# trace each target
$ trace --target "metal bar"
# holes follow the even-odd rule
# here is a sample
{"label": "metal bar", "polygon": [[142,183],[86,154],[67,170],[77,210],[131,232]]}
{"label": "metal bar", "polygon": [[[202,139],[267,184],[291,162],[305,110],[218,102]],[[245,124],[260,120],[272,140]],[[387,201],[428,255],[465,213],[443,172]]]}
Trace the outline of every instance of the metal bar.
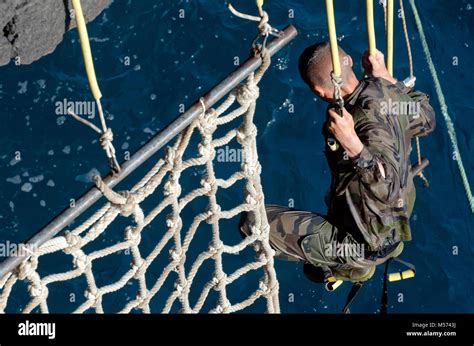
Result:
{"label": "metal bar", "polygon": [[418,164],[413,165],[411,169],[413,176],[415,176],[417,175],[425,169],[429,164],[430,163],[428,159],[422,157],[421,164],[416,163]]}
{"label": "metal bar", "polygon": [[[185,113],[178,117],[165,128],[153,137],[132,156],[129,160],[121,164],[122,170],[119,174],[113,176],[108,176],[103,179],[105,183],[112,188],[120,182],[169,142],[189,125],[195,119],[202,113],[202,106],[198,99]],[[51,221],[31,238],[27,243],[29,246],[36,247],[40,246],[63,230],[85,211],[101,198],[102,194],[96,187],[92,187],[77,200],[74,207],[66,209]],[[252,57],[239,67],[210,91],[202,97],[207,110],[209,109],[226,95],[253,72],[260,67],[261,63],[260,57]],[[280,36],[274,39],[267,45],[270,55],[273,55],[284,47],[296,37],[297,31],[294,27],[290,25],[283,30]],[[9,257],[0,263],[0,278],[13,270],[27,258],[27,256],[17,256],[15,257]]]}

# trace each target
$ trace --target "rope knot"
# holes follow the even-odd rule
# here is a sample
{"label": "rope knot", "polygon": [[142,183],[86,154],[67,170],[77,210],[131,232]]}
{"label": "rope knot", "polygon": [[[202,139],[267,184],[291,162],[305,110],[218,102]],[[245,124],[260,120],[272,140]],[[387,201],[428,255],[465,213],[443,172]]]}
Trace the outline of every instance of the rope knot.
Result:
{"label": "rope knot", "polygon": [[138,205],[135,196],[128,191],[118,193],[114,191],[104,182],[100,176],[96,175],[93,179],[96,185],[96,186],[113,206],[119,209],[120,214],[125,217],[129,217],[130,215],[134,214]]}
{"label": "rope knot", "polygon": [[172,248],[169,252],[170,258],[172,261],[178,264],[181,263],[184,257],[183,256],[183,252],[181,251],[177,251],[176,248]]}
{"label": "rope knot", "polygon": [[278,287],[277,285],[274,285],[270,287],[269,286],[268,284],[262,281],[260,281],[259,285],[259,289],[262,293],[263,295],[267,297],[274,294]]}
{"label": "rope knot", "polygon": [[99,297],[99,293],[97,289],[93,289],[89,288],[85,291],[84,295],[86,299],[94,302],[97,301],[98,297]]}
{"label": "rope knot", "polygon": [[214,160],[215,155],[215,151],[210,144],[209,144],[204,141],[202,141],[202,142],[198,144],[198,152],[201,157],[207,161],[210,161]]}
{"label": "rope knot", "polygon": [[255,161],[253,162],[246,162],[242,164],[242,169],[245,174],[250,177],[253,177],[257,175],[260,175],[261,171],[261,165],[257,162],[259,161]]}
{"label": "rope knot", "polygon": [[89,259],[85,254],[83,251],[79,251],[74,257],[73,263],[74,267],[80,269],[82,272],[89,264]]}
{"label": "rope knot", "polygon": [[69,246],[62,251],[67,254],[71,254],[81,249],[83,244],[82,243],[82,239],[80,236],[73,233],[69,231],[64,232],[64,237],[68,245]]}
{"label": "rope knot", "polygon": [[164,158],[166,163],[171,166],[173,166],[175,162],[176,155],[176,151],[171,147],[168,147],[166,150],[165,158]]}
{"label": "rope knot", "polygon": [[134,259],[131,263],[130,267],[133,272],[135,273],[134,275],[136,279],[139,279],[141,272],[140,274],[140,269],[144,262],[145,261],[141,258],[137,258],[139,259]]}
{"label": "rope knot", "polygon": [[268,263],[268,259],[264,251],[258,251],[256,255],[256,260],[262,264],[263,265],[267,264]]}
{"label": "rope knot", "polygon": [[125,240],[134,244],[139,244],[141,239],[141,235],[139,231],[133,227],[129,226],[127,226],[125,230],[125,234],[124,236]]}
{"label": "rope knot", "polygon": [[208,222],[206,223],[212,223],[212,217],[220,213],[221,209],[220,205],[216,204],[211,204],[210,206],[209,204],[207,211],[209,216],[208,217],[206,221]]}
{"label": "rope knot", "polygon": [[205,179],[201,179],[200,183],[203,188],[207,191],[211,191],[212,187],[211,184],[207,178]]}
{"label": "rope knot", "polygon": [[215,109],[211,109],[207,111],[202,113],[199,119],[199,128],[201,132],[205,135],[209,135],[213,134],[216,130],[218,125],[217,122],[217,113]]}
{"label": "rope knot", "polygon": [[259,95],[259,88],[256,83],[249,82],[248,83],[238,86],[235,90],[235,94],[236,98],[240,105],[244,106],[248,106],[251,103],[258,99]]}
{"label": "rope knot", "polygon": [[187,281],[183,281],[185,282],[175,282],[174,286],[176,291],[179,295],[182,295],[185,291],[186,286],[187,288]]}
{"label": "rope knot", "polygon": [[29,277],[35,273],[38,266],[38,259],[35,257],[31,257],[31,258],[27,260],[20,264],[17,271],[17,275],[20,280],[24,280],[28,277]]}
{"label": "rope knot", "polygon": [[180,195],[181,193],[181,187],[179,183],[175,180],[170,178],[165,184],[164,187],[164,194],[165,196],[174,195]]}
{"label": "rope knot", "polygon": [[118,205],[118,207],[122,216],[127,217],[131,216],[135,211],[135,207],[136,208],[138,204],[136,200],[136,197],[129,192],[130,191],[126,191],[121,193],[120,193],[124,198],[125,196],[125,202],[122,204]]}
{"label": "rope knot", "polygon": [[166,224],[169,230],[172,230],[175,226],[176,222],[175,224],[175,218],[173,214],[169,214],[166,218]]}
{"label": "rope knot", "polygon": [[40,283],[36,282],[35,282],[28,286],[28,291],[31,297],[35,298],[38,297],[42,296],[43,294],[47,292],[47,288]]}
{"label": "rope knot", "polygon": [[225,285],[225,283],[227,279],[227,276],[224,272],[220,277],[214,276],[212,279],[213,288],[216,290],[217,290],[219,285]]}
{"label": "rope knot", "polygon": [[260,21],[258,25],[258,29],[261,36],[267,36],[271,34],[274,30],[272,27],[269,23],[269,17],[267,12],[263,10],[262,15],[260,18]]}
{"label": "rope knot", "polygon": [[113,148],[112,144],[113,140],[113,133],[111,129],[112,128],[106,128],[108,129],[104,132],[102,134],[99,139],[100,143],[100,144],[105,151],[107,151],[111,148]]}

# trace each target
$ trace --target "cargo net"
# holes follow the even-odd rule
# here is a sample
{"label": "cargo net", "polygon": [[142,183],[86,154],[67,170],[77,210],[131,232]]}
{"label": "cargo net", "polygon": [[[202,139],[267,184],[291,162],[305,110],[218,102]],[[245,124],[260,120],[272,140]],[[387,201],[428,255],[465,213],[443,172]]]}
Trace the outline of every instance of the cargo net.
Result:
{"label": "cargo net", "polygon": [[[107,296],[122,289],[134,289],[130,298],[112,310],[119,313],[139,312],[228,313],[243,310],[257,302],[270,313],[279,313],[278,283],[273,265],[274,252],[269,245],[269,227],[265,211],[260,175],[261,170],[256,149],[256,128],[253,121],[259,90],[257,85],[270,64],[270,57],[267,49],[262,49],[262,66],[243,83],[233,90],[216,109],[206,109],[203,102],[203,113],[181,133],[174,144],[143,179],[130,190],[118,193],[113,191],[98,177],[94,178],[97,186],[109,201],[79,226],[48,241],[34,250],[33,254],[12,272],[0,279],[0,312],[8,312],[10,305],[20,306],[17,310],[27,313],[35,312],[48,313],[68,289],[79,294],[71,313],[108,312],[103,303]],[[225,179],[217,178],[214,166],[217,148],[224,146],[235,139],[244,152],[240,170]],[[243,212],[253,213],[250,235],[244,238],[238,237],[234,245],[225,245],[221,238],[220,222],[238,217]],[[106,275],[98,272],[96,261],[115,255],[112,269],[125,262],[126,272],[115,281],[99,287],[98,278]],[[243,203],[228,210],[222,210],[217,201],[216,194],[220,190],[229,188],[239,182],[243,185]],[[245,275],[255,277],[254,287],[232,304],[227,287]],[[194,238],[202,236],[197,229],[204,224],[208,225],[210,244],[191,261],[186,256]],[[199,187],[182,196],[181,180],[184,171],[194,169],[200,172],[197,179],[201,178]],[[117,235],[118,242],[104,247],[104,233],[108,227],[113,229],[115,235],[121,221],[120,215],[134,220],[133,225],[124,226],[124,236]],[[204,197],[201,210],[189,218],[190,225],[184,228],[182,214],[190,202]],[[227,275],[224,270],[223,256],[238,256],[246,256],[242,265]],[[190,300],[190,294],[199,270],[209,262],[207,277]],[[235,120],[238,124],[219,138],[213,138],[217,129]],[[154,244],[144,244],[142,240],[145,232],[151,232],[158,238]],[[154,196],[157,201],[146,215],[141,205]],[[191,139],[198,135],[193,157],[186,159],[184,153],[190,150]],[[163,302],[158,311],[151,309],[151,300],[158,296]],[[77,278],[84,282],[82,290],[66,283]],[[153,278],[149,276],[150,268],[158,263],[161,267]],[[232,222],[233,227],[225,227],[225,231],[238,233],[237,222]],[[161,216],[163,221],[161,227],[150,223]],[[45,259],[58,253],[65,259]],[[43,274],[45,265],[56,273]],[[69,264],[67,270],[57,272],[65,263]],[[50,288],[59,283],[63,284],[61,290]],[[142,246],[149,246],[151,251],[144,253]],[[132,256],[123,259],[125,250]],[[163,191],[163,197],[157,196],[159,188]],[[18,301],[22,297],[26,300],[22,306]],[[166,291],[164,282],[170,282]],[[86,251],[90,247],[95,247],[94,251]],[[211,294],[215,298],[209,302]]]}

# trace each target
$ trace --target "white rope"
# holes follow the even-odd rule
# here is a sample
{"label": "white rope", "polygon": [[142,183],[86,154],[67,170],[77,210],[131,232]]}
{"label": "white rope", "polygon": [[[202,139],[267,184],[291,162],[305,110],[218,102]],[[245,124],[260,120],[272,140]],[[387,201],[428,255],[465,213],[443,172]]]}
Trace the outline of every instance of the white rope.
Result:
{"label": "white rope", "polygon": [[[256,148],[256,128],[253,121],[259,90],[257,84],[270,63],[268,51],[264,48],[261,53],[263,60],[262,67],[254,74],[250,75],[246,83],[236,88],[217,109],[206,109],[204,100],[200,100],[203,108],[203,113],[181,133],[174,144],[141,181],[128,191],[118,193],[109,188],[98,176],[94,178],[97,187],[109,201],[88,219],[74,229],[48,241],[39,248],[13,272],[0,279],[0,312],[7,312],[13,295],[24,289],[20,282],[26,282],[30,300],[23,305],[23,312],[28,313],[38,310],[46,314],[54,305],[56,297],[49,297],[49,286],[63,284],[66,291],[72,286],[63,283],[82,277],[87,284],[83,299],[78,297],[72,306],[75,313],[83,313],[92,310],[98,313],[106,312],[103,305],[104,297],[122,289],[134,281],[137,287],[136,297],[117,309],[122,313],[128,313],[135,309],[147,313],[152,312],[150,301],[159,294],[167,298],[162,312],[171,312],[178,303],[182,313],[199,313],[209,301],[213,289],[218,292],[218,298],[210,312],[217,313],[228,313],[243,310],[261,298],[266,300],[268,312],[279,313],[278,292],[278,283],[273,265],[274,252],[269,245],[269,227],[266,215],[260,176],[261,169]],[[217,177],[213,164],[218,148],[228,143],[235,138],[246,154],[240,171],[225,179]],[[131,257],[130,268],[116,281],[101,287],[96,283],[95,262],[108,256],[117,255],[126,250],[130,251]],[[225,245],[221,239],[220,222],[224,219],[236,218],[244,211],[255,214],[252,234],[235,245]],[[257,289],[247,297],[233,303],[228,294],[228,287],[241,277],[257,269],[263,272]],[[216,196],[219,190],[228,188],[241,181],[245,182],[242,203],[228,210],[221,210]],[[134,224],[125,228],[123,239],[116,244],[104,246],[100,240],[107,228],[111,227],[119,215],[133,218]],[[256,259],[229,274],[225,274],[223,256],[235,255],[249,247],[254,247]],[[195,259],[187,258],[188,252],[204,223],[210,224],[212,240],[208,248]],[[183,195],[180,180],[183,173],[192,168],[204,168],[206,172],[201,178],[200,187]],[[53,267],[38,269],[46,256],[62,253],[69,257],[72,269],[61,272]],[[189,204],[199,198],[208,198],[207,207],[196,214],[189,228],[183,228],[182,213]],[[193,302],[190,298],[190,293],[202,271],[202,266],[209,261],[214,261],[213,275],[201,288],[201,292]],[[162,233],[162,237],[147,254],[143,252],[142,236],[144,232]],[[160,187],[163,191],[163,199],[146,214],[140,205]],[[170,262],[160,263],[161,273],[149,273],[150,266],[157,266],[157,258],[171,243]],[[230,123],[240,118],[239,122],[224,137],[214,138],[215,131],[222,125]],[[197,156],[188,158],[191,137],[197,133],[201,137]],[[167,280],[175,280],[173,291],[164,292],[164,285]],[[167,210],[165,225],[157,224],[156,218]],[[80,121],[98,132],[101,131],[86,120]],[[97,250],[90,252],[85,251],[92,243]],[[236,108],[231,108],[236,101],[241,105]],[[236,221],[234,230],[226,230],[238,233]],[[39,272],[48,274],[40,276]]]}
{"label": "white rope", "polygon": [[117,172],[122,171],[116,157],[116,152],[114,147],[112,143],[113,141],[113,134],[111,128],[107,127],[100,100],[95,100],[98,108],[100,121],[101,122],[102,130],[98,128],[95,124],[81,117],[76,114],[70,109],[67,110],[68,114],[72,116],[76,120],[92,129],[100,135],[99,141],[109,160],[109,165],[111,169]]}
{"label": "white rope", "polygon": [[414,0],[410,0],[410,4],[412,9],[417,27],[419,32],[422,45],[434,84],[437,95],[441,108],[442,113],[447,127],[449,136],[454,153],[456,156],[456,162],[460,173],[467,198],[472,212],[474,213],[474,197],[472,193],[470,185],[464,166],[458,144],[456,133],[453,122],[448,112],[448,108],[446,102],[441,86],[436,69],[433,62],[420,17]]}

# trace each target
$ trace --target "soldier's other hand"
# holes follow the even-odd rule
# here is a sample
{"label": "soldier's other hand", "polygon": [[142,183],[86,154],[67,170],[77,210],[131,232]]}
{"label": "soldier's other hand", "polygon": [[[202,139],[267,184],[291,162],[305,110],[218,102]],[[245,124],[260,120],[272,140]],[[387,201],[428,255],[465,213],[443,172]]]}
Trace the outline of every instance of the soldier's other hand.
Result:
{"label": "soldier's other hand", "polygon": [[334,109],[329,109],[329,118],[327,124],[328,129],[336,138],[341,145],[346,151],[349,157],[353,158],[359,155],[363,148],[363,145],[356,133],[354,126],[353,116],[343,107],[343,116],[341,117],[338,112]]}
{"label": "soldier's other hand", "polygon": [[379,78],[383,78],[393,83],[396,83],[396,81],[389,73],[385,65],[384,57],[383,53],[377,50],[375,54],[371,55],[367,49],[364,54],[362,60],[362,64],[366,72],[374,77]]}

